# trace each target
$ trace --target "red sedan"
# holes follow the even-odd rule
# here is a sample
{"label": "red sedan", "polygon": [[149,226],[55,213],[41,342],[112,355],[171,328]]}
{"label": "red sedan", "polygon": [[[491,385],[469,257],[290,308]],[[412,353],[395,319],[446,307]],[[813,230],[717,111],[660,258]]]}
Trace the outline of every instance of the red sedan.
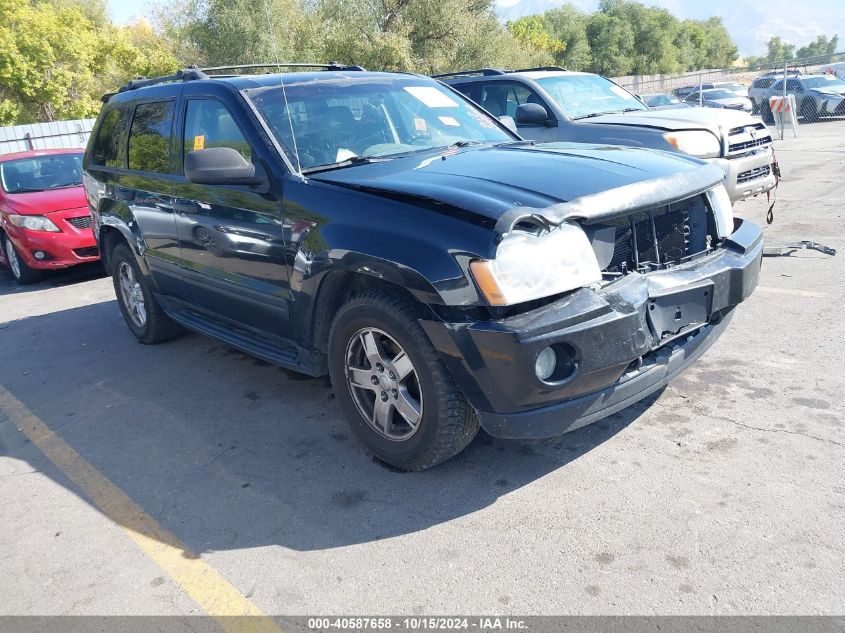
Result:
{"label": "red sedan", "polygon": [[0,155],[0,257],[0,263],[7,265],[18,282],[24,284],[36,281],[43,270],[58,269],[98,260],[99,255],[92,229],[92,220],[81,182],[83,151],[76,149],[58,149],[54,150],[37,150]]}

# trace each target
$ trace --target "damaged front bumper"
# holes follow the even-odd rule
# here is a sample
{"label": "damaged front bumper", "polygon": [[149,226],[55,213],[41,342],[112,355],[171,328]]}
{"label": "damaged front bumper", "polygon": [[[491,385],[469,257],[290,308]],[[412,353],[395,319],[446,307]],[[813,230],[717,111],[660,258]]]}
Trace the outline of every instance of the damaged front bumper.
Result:
{"label": "damaged front bumper", "polygon": [[[422,324],[454,379],[477,412],[481,425],[490,435],[505,438],[542,438],[560,435],[615,413],[658,390],[697,359],[727,327],[734,307],[750,295],[758,282],[763,245],[762,232],[756,225],[737,218],[733,233],[714,254],[675,267],[646,274],[632,273],[598,291],[582,289],[535,310],[498,321],[451,323],[423,320]],[[537,357],[546,347],[552,347],[563,370],[553,382],[542,381],[534,374]]]}

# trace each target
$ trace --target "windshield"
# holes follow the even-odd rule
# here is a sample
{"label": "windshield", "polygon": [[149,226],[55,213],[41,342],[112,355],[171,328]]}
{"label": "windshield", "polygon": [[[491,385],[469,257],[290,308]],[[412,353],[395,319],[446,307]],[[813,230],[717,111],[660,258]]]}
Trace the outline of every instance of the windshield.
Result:
{"label": "windshield", "polygon": [[845,82],[844,82],[835,76],[831,75],[814,77],[805,78],[803,81],[806,87],[812,89],[820,88],[831,89],[845,89]]}
{"label": "windshield", "polygon": [[[705,100],[728,99],[732,99],[737,97],[737,95],[727,90],[717,89],[711,89],[703,92],[703,97]],[[697,94],[692,96],[693,100],[698,98]]]}
{"label": "windshield", "polygon": [[0,181],[4,190],[8,193],[22,193],[48,190],[81,185],[81,173],[82,153],[70,153],[33,157],[7,161],[0,163]]}
{"label": "windshield", "polygon": [[645,110],[649,109],[630,93],[612,82],[598,75],[574,75],[545,77],[536,80],[571,118],[576,119],[603,113],[612,113],[630,110]]}
{"label": "windshield", "polygon": [[294,164],[298,164],[303,171],[359,160],[383,158],[463,144],[508,142],[516,140],[499,126],[497,121],[434,81],[418,77],[378,77],[333,77],[322,79],[293,80],[285,83],[284,95],[281,86],[264,87],[245,91],[278,141],[285,149]]}

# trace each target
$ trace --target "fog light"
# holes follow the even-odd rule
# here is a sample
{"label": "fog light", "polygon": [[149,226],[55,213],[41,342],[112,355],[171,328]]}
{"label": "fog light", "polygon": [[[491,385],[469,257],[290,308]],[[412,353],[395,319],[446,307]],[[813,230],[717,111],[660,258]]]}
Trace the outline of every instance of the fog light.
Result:
{"label": "fog light", "polygon": [[557,361],[555,351],[550,347],[546,347],[538,356],[535,365],[535,371],[536,375],[540,380],[545,381],[551,377],[555,370]]}
{"label": "fog light", "polygon": [[45,252],[38,250],[32,252],[36,260],[44,260],[47,256]]}

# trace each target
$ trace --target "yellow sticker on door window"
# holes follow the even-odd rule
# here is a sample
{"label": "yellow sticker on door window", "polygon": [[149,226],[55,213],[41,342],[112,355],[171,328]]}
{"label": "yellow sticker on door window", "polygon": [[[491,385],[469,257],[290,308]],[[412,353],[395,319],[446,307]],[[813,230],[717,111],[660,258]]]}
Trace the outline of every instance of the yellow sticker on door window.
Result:
{"label": "yellow sticker on door window", "polygon": [[198,151],[204,149],[204,135],[198,135],[194,137],[194,141],[193,150]]}

